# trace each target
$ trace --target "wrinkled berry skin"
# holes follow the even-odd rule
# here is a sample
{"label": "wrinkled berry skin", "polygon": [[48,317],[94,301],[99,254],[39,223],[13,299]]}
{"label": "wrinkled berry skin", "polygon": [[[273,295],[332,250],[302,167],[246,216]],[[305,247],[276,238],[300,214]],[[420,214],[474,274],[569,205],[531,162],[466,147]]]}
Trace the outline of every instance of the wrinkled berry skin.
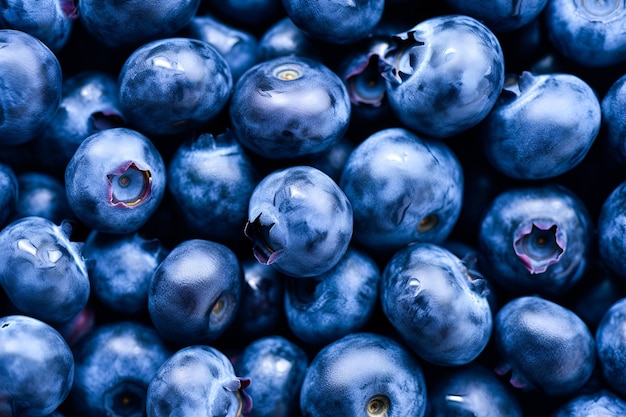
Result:
{"label": "wrinkled berry skin", "polygon": [[194,345],[178,350],[163,363],[148,386],[146,405],[147,417],[165,417],[174,415],[180,417],[237,417],[249,414],[252,405],[250,399],[243,389],[251,383],[249,379],[237,377],[229,358],[215,348],[204,345]]}
{"label": "wrinkled berry skin", "polygon": [[38,163],[51,171],[62,173],[81,142],[90,135],[110,127],[122,127],[124,122],[117,98],[117,79],[108,73],[97,71],[84,71],[64,80],[62,98],[58,109],[50,124],[35,140],[34,145],[36,149]]}
{"label": "wrinkled berry skin", "polygon": [[624,330],[626,323],[626,299],[622,298],[610,306],[603,316],[597,328],[595,338],[599,361],[604,379],[612,390],[622,396],[626,394],[626,374],[624,371],[626,364],[626,356],[625,352],[626,342],[626,333]]}
{"label": "wrinkled berry skin", "polygon": [[248,417],[293,417],[299,412],[299,393],[308,365],[308,357],[304,350],[292,342],[281,336],[274,335],[257,339],[247,345],[234,364],[236,374],[249,378],[253,382],[246,390],[247,394],[251,397],[253,406]]}
{"label": "wrinkled berry skin", "polygon": [[484,151],[490,163],[499,171],[512,178],[533,180],[552,178],[571,170],[584,159],[599,133],[601,122],[601,106],[596,94],[588,84],[580,78],[570,74],[558,73],[535,75],[525,71],[514,84],[506,86],[488,117],[484,120],[482,134]]}
{"label": "wrinkled berry skin", "polygon": [[77,316],[87,303],[90,292],[90,284],[85,262],[76,243],[70,241],[70,227],[68,223],[63,223],[59,226],[47,219],[35,216],[29,216],[17,220],[4,227],[0,233],[0,284],[13,304],[23,313],[53,324],[66,322]]}
{"label": "wrinkled berry skin", "polygon": [[486,117],[496,101],[504,83],[504,58],[500,44],[494,33],[477,20],[468,16],[458,15],[445,15],[424,20],[408,31],[395,35],[383,56],[382,74],[385,78],[388,98],[392,110],[404,125],[413,130],[431,137],[444,138],[458,134],[476,125]]}
{"label": "wrinkled berry skin", "polygon": [[59,106],[62,95],[62,72],[58,59],[44,43],[35,37],[24,32],[11,29],[0,29],[0,79],[2,87],[0,91],[0,145],[15,145],[32,141],[51,122]]}
{"label": "wrinkled berry skin", "polygon": [[456,13],[468,15],[479,20],[496,33],[508,32],[519,29],[533,21],[543,10],[548,2],[548,0],[525,0],[521,1],[513,0],[499,0],[495,1],[487,0],[476,0],[472,1],[454,0],[445,0],[449,7]]}
{"label": "wrinkled berry skin", "polygon": [[353,332],[361,330],[369,321],[378,303],[378,289],[380,281],[380,272],[377,265],[372,258],[365,253],[350,247],[337,264],[330,270],[318,276],[309,278],[292,278],[287,281],[285,297],[285,308],[287,323],[294,334],[308,344],[322,346]]}
{"label": "wrinkled berry skin", "polygon": [[88,32],[101,43],[110,47],[117,47],[143,44],[153,40],[172,36],[187,25],[196,13],[200,5],[201,0],[158,0],[154,1],[134,0],[119,2],[104,2],[96,0],[81,0],[78,5],[81,22]]}
{"label": "wrinkled berry skin", "polygon": [[448,416],[498,417],[523,417],[521,405],[518,399],[508,387],[489,369],[477,363],[450,368],[431,386],[428,392],[428,409],[427,416],[431,417]]}
{"label": "wrinkled berry skin", "polygon": [[110,234],[92,231],[87,237],[82,248],[88,271],[93,295],[107,308],[113,311],[129,315],[135,315],[147,311],[149,285],[154,271],[167,254],[167,251],[158,239],[147,239],[138,233],[120,234]]}
{"label": "wrinkled berry skin", "polygon": [[403,417],[410,416],[421,417],[425,416],[427,396],[425,380],[421,366],[414,355],[402,345],[387,336],[371,333],[353,333],[325,346],[313,359],[308,368],[303,382],[300,397],[300,408],[304,417],[334,417],[339,415],[349,417],[384,415],[390,417]]}
{"label": "wrinkled berry skin", "polygon": [[49,325],[32,317],[21,315],[11,315],[0,318],[0,415],[11,416],[45,417],[57,409],[67,397],[73,383],[75,366],[72,351],[59,332]]}
{"label": "wrinkled berry skin", "polygon": [[166,187],[166,167],[161,155],[149,138],[134,130],[126,128],[111,128],[96,133],[83,140],[65,169],[65,187],[68,201],[77,218],[90,228],[106,233],[122,234],[136,231],[145,224],[158,207],[163,197]]}
{"label": "wrinkled berry skin", "polygon": [[214,118],[226,105],[232,89],[232,75],[228,63],[215,47],[204,41],[188,38],[166,38],[141,45],[125,60],[118,77],[118,101],[124,117],[131,126],[143,132],[160,135],[172,135],[189,132]]}
{"label": "wrinkled berry skin", "polygon": [[414,243],[395,253],[386,265],[381,278],[380,291],[381,302],[384,314],[413,351],[424,360],[437,365],[462,365],[470,363],[484,350],[492,333],[493,317],[485,289],[487,284],[482,277],[470,273],[460,259],[444,248],[431,243]]}
{"label": "wrinkled berry skin", "polygon": [[594,228],[593,221],[584,204],[573,192],[561,185],[547,184],[543,185],[510,188],[496,196],[486,210],[480,225],[479,236],[479,249],[484,261],[485,272],[494,282],[514,292],[536,293],[548,296],[562,295],[581,279],[590,264],[593,232]]}
{"label": "wrinkled berry skin", "polygon": [[352,205],[354,213],[354,239],[373,252],[392,252],[413,241],[441,243],[449,235],[461,212],[464,180],[461,164],[450,148],[442,142],[423,139],[403,128],[387,128],[374,133],[367,138],[352,152],[344,166],[339,183]]}
{"label": "wrinkled berry skin", "polygon": [[163,338],[180,346],[198,343],[208,343],[219,337],[233,321],[240,302],[243,274],[239,260],[232,250],[219,243],[201,239],[192,239],[181,242],[173,248],[155,270],[151,279],[148,296],[148,311],[154,326]]}
{"label": "wrinkled berry skin", "polygon": [[223,242],[238,242],[244,238],[242,231],[247,219],[248,201],[260,178],[248,155],[230,131],[215,136],[206,132],[192,137],[182,143],[169,161],[167,186],[190,230],[198,236]]}
{"label": "wrinkled berry skin", "polygon": [[626,54],[626,40],[623,35],[623,28],[626,21],[626,5],[620,1],[550,0],[545,9],[545,24],[549,40],[556,50],[567,58],[581,65],[592,67],[604,67],[624,62]]}
{"label": "wrinkled berry skin", "polygon": [[316,168],[305,166],[291,166],[271,173],[261,180],[252,193],[248,208],[248,220],[244,229],[245,235],[254,242],[253,251],[255,257],[260,262],[274,267],[284,274],[296,277],[308,277],[322,274],[336,265],[347,250],[352,236],[352,206],[339,186],[327,175]]}
{"label": "wrinkled berry skin", "polygon": [[269,159],[289,159],[318,153],[327,149],[341,139],[347,130],[351,114],[350,99],[345,86],[340,77],[319,61],[297,56],[284,56],[259,63],[244,73],[235,85],[229,106],[229,114],[233,131],[242,145],[257,154]]}
{"label": "wrinkled berry skin", "polygon": [[77,11],[73,1],[59,0],[5,0],[0,11],[0,28],[20,30],[29,34],[39,39],[54,52],[60,51],[66,44],[72,31],[74,22],[78,17]]}
{"label": "wrinkled berry skin", "polygon": [[611,192],[602,204],[597,223],[598,244],[599,256],[605,266],[613,273],[622,279],[626,279],[626,269],[624,268],[626,257],[626,246],[625,242],[626,232],[626,210],[624,209],[626,200],[626,182],[622,182],[616,187]]}
{"label": "wrinkled berry skin", "polygon": [[574,394],[589,380],[596,364],[596,350],[593,336],[585,324],[576,314],[556,303],[537,296],[521,296],[510,301],[501,308],[496,315],[494,325],[494,341],[500,360],[495,372],[501,375],[511,373],[510,382],[512,386],[526,391],[534,390],[549,396],[562,396]]}
{"label": "wrinkled berry skin", "polygon": [[309,35],[315,39],[334,44],[349,44],[363,39],[370,34],[382,18],[385,0],[363,0],[357,1],[339,0],[326,0],[319,2],[312,2],[305,0],[283,0],[282,4],[289,18],[299,27]]}
{"label": "wrinkled berry skin", "polygon": [[73,386],[70,392],[68,404],[76,415],[98,417],[112,416],[141,417],[145,415],[145,402],[148,385],[162,364],[173,354],[152,327],[132,321],[118,321],[113,323],[96,326],[79,341],[72,349],[75,360],[75,374]]}
{"label": "wrinkled berry skin", "polygon": [[601,102],[602,116],[602,122],[605,133],[602,137],[606,148],[608,157],[621,166],[626,166],[626,118],[622,110],[626,104],[626,74],[614,82],[604,96]]}
{"label": "wrinkled berry skin", "polygon": [[553,413],[551,417],[580,417],[599,416],[614,417],[621,416],[626,414],[626,402],[616,394],[606,389],[601,389],[591,393],[577,395],[562,405]]}

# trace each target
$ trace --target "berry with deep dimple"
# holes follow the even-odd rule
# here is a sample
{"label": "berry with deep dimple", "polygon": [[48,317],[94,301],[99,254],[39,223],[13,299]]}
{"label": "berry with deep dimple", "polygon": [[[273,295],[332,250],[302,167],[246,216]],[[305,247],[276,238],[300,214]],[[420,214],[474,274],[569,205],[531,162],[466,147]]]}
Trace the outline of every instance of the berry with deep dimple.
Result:
{"label": "berry with deep dimple", "polygon": [[90,136],[83,141],[68,164],[65,171],[65,184],[68,201],[77,218],[92,229],[107,233],[130,233],[139,229],[157,209],[163,197],[166,187],[166,168],[162,157],[150,139],[137,131],[126,128],[114,128],[101,131]]}
{"label": "berry with deep dimple", "polygon": [[374,417],[378,416],[395,417],[421,417],[425,415],[427,398],[425,378],[420,364],[412,353],[392,338],[375,333],[353,333],[327,345],[314,357],[306,372],[300,396],[300,406],[303,417],[334,417],[338,416],[353,417]]}
{"label": "berry with deep dimple", "polygon": [[467,268],[459,258],[443,247],[430,243],[414,243],[395,253],[385,267],[381,278],[380,293],[382,307],[384,314],[413,351],[424,360],[442,366],[467,364],[476,359],[489,342],[492,332],[493,317],[486,292],[486,281],[478,274],[471,275]]}
{"label": "berry with deep dimple", "polygon": [[0,96],[0,145],[13,145],[25,143],[35,139],[52,120],[60,103],[62,95],[62,71],[57,57],[38,38],[21,31],[10,29],[1,29],[0,34],[0,77],[2,88]]}
{"label": "berry with deep dimple", "polygon": [[286,56],[264,61],[247,70],[235,84],[229,107],[231,125],[236,137],[244,146],[257,154],[269,159],[289,159],[322,152],[340,140],[347,130],[351,111],[349,95],[343,82],[338,76],[320,61],[298,56]]}
{"label": "berry with deep dimple", "polygon": [[575,393],[590,379],[596,363],[596,348],[593,336],[585,324],[576,314],[556,303],[537,296],[522,296],[511,300],[500,309],[495,317],[494,330],[494,342],[500,358],[500,362],[495,371],[500,375],[510,374],[510,385],[523,390],[534,390],[549,396],[563,396]]}
{"label": "berry with deep dimple", "polygon": [[254,243],[253,252],[258,261],[264,264],[271,265],[287,275],[298,277],[308,277],[322,274],[336,265],[347,250],[352,235],[353,221],[351,204],[342,190],[328,175],[317,169],[307,166],[292,166],[268,174],[255,188],[249,201],[248,218],[244,232]]}
{"label": "berry with deep dimple", "polygon": [[581,279],[588,268],[591,258],[593,227],[593,221],[583,202],[573,192],[561,185],[546,184],[533,186],[510,188],[497,195],[486,209],[478,234],[480,252],[484,260],[485,272],[493,281],[512,291],[543,294],[547,296],[562,295]]}
{"label": "berry with deep dimple", "polygon": [[21,315],[12,315],[0,318],[0,415],[7,416],[45,417],[57,409],[67,397],[73,384],[75,366],[72,351],[59,332],[49,325],[32,317]]}
{"label": "berry with deep dimple", "polygon": [[233,251],[226,246],[215,242],[199,239],[190,239],[182,242],[172,249],[155,270],[151,278],[148,296],[148,310],[153,324],[163,338],[177,345],[187,345],[195,343],[210,343],[223,334],[233,321],[240,303],[243,274],[239,260]]}
{"label": "berry with deep dimple", "polygon": [[140,46],[125,61],[118,75],[118,99],[123,115],[131,127],[146,133],[160,135],[172,135],[189,132],[215,118],[225,106],[230,96],[232,85],[232,75],[228,63],[215,47],[201,40],[181,37],[156,40]]}
{"label": "berry with deep dimple", "polygon": [[390,105],[395,114],[406,126],[425,135],[443,138],[458,134],[476,125],[486,117],[496,101],[504,83],[504,56],[497,37],[483,24],[472,17],[461,15],[445,15],[424,20],[406,32],[395,35],[381,57],[384,64],[382,75],[386,78],[387,94]]}
{"label": "berry with deep dimple", "polygon": [[146,402],[147,417],[166,417],[174,415],[180,417],[238,417],[244,415],[249,415],[252,405],[250,398],[244,390],[250,383],[250,379],[243,377],[237,377],[230,361],[223,353],[215,348],[204,345],[194,345],[178,350],[163,363],[148,386]]}
{"label": "berry with deep dimple", "polygon": [[489,162],[502,173],[516,179],[541,179],[552,178],[567,172],[579,165],[590,149],[600,131],[601,121],[601,108],[600,103],[593,89],[579,77],[569,74],[559,73],[536,75],[524,71],[520,77],[511,77],[511,82],[506,85],[490,113],[482,123],[482,145]]}
{"label": "berry with deep dimple", "polygon": [[354,239],[369,250],[378,253],[391,253],[412,241],[441,242],[447,238],[460,215],[462,204],[464,179],[461,165],[451,149],[440,141],[423,139],[403,128],[388,128],[376,132],[364,140],[350,155],[344,166],[339,183],[352,205],[354,213]]}
{"label": "berry with deep dimple", "polygon": [[71,226],[68,222],[58,225],[47,219],[35,216],[29,216],[17,220],[4,227],[0,233],[0,284],[13,304],[22,312],[45,321],[57,324],[71,320],[86,306],[90,292],[89,278],[85,263],[77,243],[70,241]]}

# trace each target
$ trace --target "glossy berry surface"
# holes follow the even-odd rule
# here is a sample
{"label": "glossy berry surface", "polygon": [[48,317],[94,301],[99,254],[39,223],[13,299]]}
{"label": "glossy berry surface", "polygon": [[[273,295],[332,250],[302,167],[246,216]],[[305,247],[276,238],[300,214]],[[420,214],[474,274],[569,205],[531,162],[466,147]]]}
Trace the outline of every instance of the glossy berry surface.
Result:
{"label": "glossy berry surface", "polygon": [[339,183],[352,205],[354,213],[354,240],[374,252],[392,252],[411,242],[441,242],[447,238],[460,215],[464,181],[462,169],[456,156],[445,143],[422,138],[403,128],[389,128],[375,132],[363,141],[349,156],[344,166]]}
{"label": "glossy berry surface", "polygon": [[385,267],[381,278],[380,293],[382,308],[385,315],[410,348],[421,358],[431,363],[447,366],[468,364],[481,353],[489,341],[492,333],[493,319],[491,309],[486,296],[484,279],[479,276],[472,276],[458,257],[442,247],[431,243],[415,243],[396,252]]}
{"label": "glossy berry surface", "polygon": [[626,345],[626,332],[624,332],[624,325],[626,322],[626,299],[620,299],[610,306],[603,316],[596,331],[595,338],[599,360],[603,376],[613,391],[622,396],[626,393],[626,375],[624,372],[624,368],[626,361],[626,357],[623,352]]}
{"label": "glossy berry surface", "polygon": [[141,45],[126,59],[118,77],[118,101],[124,117],[132,127],[144,132],[159,135],[170,135],[189,132],[214,118],[226,106],[232,87],[232,75],[229,65],[222,55],[209,43],[196,39],[177,37],[158,40]]}
{"label": "glossy berry surface", "polygon": [[380,416],[397,417],[409,415],[423,417],[426,410],[426,386],[421,365],[405,347],[394,340],[382,335],[369,333],[353,333],[327,345],[312,360],[305,375],[300,396],[300,407],[304,417],[344,416]]}
{"label": "glossy berry surface", "polygon": [[166,182],[166,168],[161,154],[149,138],[134,130],[126,128],[105,129],[92,135],[83,141],[67,165],[65,172],[65,183],[68,202],[77,217],[90,228],[107,233],[132,233],[145,224],[160,204],[165,192]]}
{"label": "glossy berry surface", "polygon": [[496,369],[497,374],[510,376],[510,384],[518,389],[529,390],[537,390],[549,396],[562,396],[576,393],[590,378],[596,363],[596,346],[593,336],[582,320],[570,310],[556,303],[537,296],[523,296],[511,300],[498,311],[494,324],[494,342],[500,357],[500,363]]}
{"label": "glossy berry surface", "polygon": [[607,268],[619,277],[626,278],[626,271],[623,266],[623,262],[626,257],[626,245],[624,245],[624,238],[626,235],[626,213],[623,202],[626,200],[626,182],[622,182],[613,189],[602,204],[599,216],[597,221],[598,237],[599,257]]}
{"label": "glossy berry surface", "polygon": [[260,156],[272,159],[290,159],[321,152],[340,140],[347,131],[351,110],[349,97],[342,80],[321,61],[297,56],[285,56],[264,61],[247,70],[235,84],[229,106],[229,113],[233,132],[242,145]]}
{"label": "glossy berry surface", "polygon": [[73,383],[75,366],[72,351],[60,333],[48,324],[29,316],[21,315],[8,315],[0,318],[0,414],[7,416],[23,416],[44,417],[56,410],[68,396]]}
{"label": "glossy berry surface", "polygon": [[574,417],[597,416],[619,416],[626,413],[626,401],[611,391],[606,389],[601,390],[587,394],[580,394],[568,401],[556,410],[552,417]]}
{"label": "glossy berry surface", "polygon": [[607,92],[602,99],[601,103],[602,117],[602,122],[605,129],[604,141],[610,158],[618,164],[622,166],[626,165],[626,119],[620,110],[626,101],[626,73],[612,84]]}
{"label": "glossy berry surface", "polygon": [[248,219],[243,233],[254,242],[253,252],[258,261],[264,264],[271,265],[284,274],[297,277],[305,277],[319,275],[329,270],[336,265],[347,250],[352,235],[353,223],[352,206],[341,188],[327,175],[318,169],[306,166],[293,166],[270,173],[256,186],[249,201]]}

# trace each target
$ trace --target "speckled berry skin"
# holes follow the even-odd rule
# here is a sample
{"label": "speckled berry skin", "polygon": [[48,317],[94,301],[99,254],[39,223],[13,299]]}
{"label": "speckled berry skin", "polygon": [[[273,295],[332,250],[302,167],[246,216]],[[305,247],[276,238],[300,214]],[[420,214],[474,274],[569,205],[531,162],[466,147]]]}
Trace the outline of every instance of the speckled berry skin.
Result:
{"label": "speckled berry skin", "polygon": [[146,133],[162,135],[173,135],[192,131],[217,116],[226,105],[232,89],[232,75],[228,63],[215,47],[204,41],[188,38],[176,37],[152,41],[137,48],[125,61],[118,75],[118,101],[124,117],[131,127]]}
{"label": "speckled berry skin", "polygon": [[460,133],[476,125],[486,117],[496,101],[504,83],[504,56],[498,40],[491,30],[474,18],[462,15],[445,15],[424,20],[406,32],[395,35],[392,42],[383,55],[385,65],[382,74],[386,80],[387,94],[391,108],[401,122],[410,129],[431,137],[446,138]]}
{"label": "speckled berry skin", "polygon": [[569,59],[581,65],[592,67],[604,67],[624,62],[626,50],[626,40],[623,36],[623,28],[626,21],[626,5],[619,1],[550,0],[545,9],[544,16],[548,39],[557,51]]}
{"label": "speckled berry skin", "polygon": [[242,145],[260,156],[271,159],[290,159],[318,153],[327,149],[341,139],[347,130],[351,112],[350,99],[345,86],[341,78],[320,61],[298,56],[284,56],[264,61],[247,70],[235,84],[229,107],[230,119],[233,131]]}
{"label": "speckled berry skin", "polygon": [[340,187],[326,174],[315,168],[307,166],[292,166],[269,173],[255,188],[249,202],[248,219],[243,233],[254,242],[253,253],[259,262],[275,267],[284,274],[296,277],[307,277],[319,275],[329,270],[336,265],[347,250],[352,236],[353,221],[352,206]]}
{"label": "speckled berry skin", "polygon": [[495,371],[501,375],[511,373],[510,382],[514,387],[528,391],[534,390],[549,396],[562,396],[574,394],[589,380],[596,364],[596,351],[594,337],[582,320],[570,310],[556,303],[537,296],[521,296],[510,301],[501,308],[496,315],[494,325],[494,342],[499,356],[500,362]]}
{"label": "speckled berry skin", "polygon": [[605,266],[614,274],[622,279],[626,279],[626,268],[624,267],[626,258],[626,212],[624,204],[626,200],[626,182],[622,182],[613,189],[602,204],[597,223],[597,229],[599,257]]}
{"label": "speckled berry skin", "polygon": [[13,145],[25,143],[34,139],[52,120],[59,106],[62,95],[62,71],[59,61],[52,51],[41,41],[33,36],[21,31],[10,29],[0,29],[0,42],[3,46],[0,50],[0,78],[2,85],[2,94],[0,98],[0,145]]}
{"label": "speckled berry skin", "polygon": [[626,104],[626,75],[619,77],[612,85],[602,99],[601,103],[602,115],[602,121],[605,132],[604,136],[600,136],[604,142],[604,145],[608,151],[606,156],[621,166],[626,166],[626,118],[624,114],[621,110]]}
{"label": "speckled berry skin", "polygon": [[135,130],[124,128],[111,128],[96,133],[83,140],[65,169],[65,187],[68,201],[77,218],[92,229],[107,233],[132,233],[145,224],[158,207],[166,190],[166,168],[161,154],[149,138]]}
{"label": "speckled berry skin", "polygon": [[325,346],[313,359],[308,368],[303,382],[300,397],[300,408],[304,417],[334,417],[338,415],[349,417],[357,417],[369,415],[384,415],[390,417],[403,417],[410,416],[421,417],[425,415],[427,398],[426,385],[422,368],[415,356],[403,345],[386,336],[372,333],[353,333]]}
{"label": "speckled berry skin", "polygon": [[610,306],[603,316],[597,328],[595,336],[599,362],[603,376],[609,387],[618,394],[622,396],[626,394],[626,374],[624,370],[626,366],[626,356],[625,352],[626,342],[626,333],[624,330],[626,323],[626,299],[621,298]]}
{"label": "speckled berry skin", "polygon": [[578,196],[562,185],[546,184],[523,186],[507,189],[495,197],[487,208],[481,223],[478,237],[480,252],[483,258],[484,271],[491,280],[509,290],[519,293],[538,293],[549,297],[565,294],[586,272],[590,263],[594,229],[594,222],[582,201]]}
{"label": "speckled berry skin", "polygon": [[430,243],[414,243],[400,250],[389,260],[383,272],[380,287],[380,296],[383,312],[410,348],[421,358],[431,363],[444,366],[469,364],[484,350],[492,334],[493,317],[485,289],[487,284],[481,276],[472,276],[460,259],[443,247]]}
{"label": "speckled berry skin", "polygon": [[352,205],[354,213],[354,239],[370,251],[390,253],[411,242],[441,242],[448,237],[461,212],[464,180],[461,164],[451,150],[444,142],[424,139],[403,128],[388,128],[376,132],[364,140],[350,155],[344,166],[339,183]]}
{"label": "speckled berry skin", "polygon": [[559,407],[550,417],[587,417],[591,416],[606,417],[618,417],[626,414],[626,402],[619,396],[607,389],[601,389],[597,391],[589,393],[582,393],[574,397]]}
{"label": "speckled berry skin", "polygon": [[597,95],[587,83],[575,75],[562,73],[534,75],[529,72],[523,72],[512,85],[505,87],[494,107],[482,125],[482,145],[489,162],[499,171],[512,178],[533,180],[552,178],[567,172],[577,166],[584,158],[595,141],[601,127],[601,107]]}

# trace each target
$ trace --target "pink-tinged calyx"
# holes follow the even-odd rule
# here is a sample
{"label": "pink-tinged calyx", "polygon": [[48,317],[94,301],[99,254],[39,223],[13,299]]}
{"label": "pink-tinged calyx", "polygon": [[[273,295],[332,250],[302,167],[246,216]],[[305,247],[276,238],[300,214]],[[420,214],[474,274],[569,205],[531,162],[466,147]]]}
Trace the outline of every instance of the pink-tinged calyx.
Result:
{"label": "pink-tinged calyx", "polygon": [[525,223],[519,226],[515,234],[513,245],[515,253],[522,262],[527,270],[532,274],[537,274],[544,273],[550,265],[557,263],[565,251],[566,247],[566,240],[564,235],[554,222],[546,221],[536,220],[534,221]]}

